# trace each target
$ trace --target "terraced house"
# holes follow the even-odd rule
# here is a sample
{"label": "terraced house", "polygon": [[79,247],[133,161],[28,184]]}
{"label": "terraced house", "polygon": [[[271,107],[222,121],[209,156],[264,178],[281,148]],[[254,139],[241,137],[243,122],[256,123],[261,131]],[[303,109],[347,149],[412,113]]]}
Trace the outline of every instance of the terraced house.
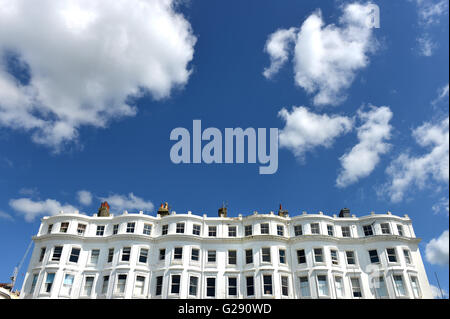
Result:
{"label": "terraced house", "polygon": [[411,220],[407,215],[401,217],[390,214],[371,214],[358,218],[347,209],[340,210],[339,215],[311,214],[304,212],[291,218],[281,207],[278,213],[260,214],[256,212],[248,216],[227,217],[227,208],[219,208],[218,217],[199,216],[191,213],[181,214],[170,212],[167,204],[161,204],[156,217],[141,213],[110,214],[106,201],[93,216],[63,212],[57,215],[43,218],[39,231],[34,238],[35,246],[21,292],[21,298],[297,298],[433,298],[418,246],[420,239],[415,236]]}

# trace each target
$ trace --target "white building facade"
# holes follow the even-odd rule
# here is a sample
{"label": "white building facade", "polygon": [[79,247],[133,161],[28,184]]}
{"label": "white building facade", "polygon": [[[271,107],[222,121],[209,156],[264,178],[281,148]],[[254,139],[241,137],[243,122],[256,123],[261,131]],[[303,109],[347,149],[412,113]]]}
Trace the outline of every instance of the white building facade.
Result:
{"label": "white building facade", "polygon": [[347,214],[343,217],[304,213],[298,216],[278,215],[273,213],[234,217],[211,217],[195,215],[191,213],[150,216],[142,213],[133,214],[125,213],[118,216],[88,216],[76,213],[65,213],[43,218],[38,234],[33,237],[35,246],[21,292],[21,298],[223,298],[231,299],[266,298],[346,298],[433,298],[418,246],[420,239],[415,236],[411,220],[407,215],[401,217],[390,214],[372,214],[359,218]]}

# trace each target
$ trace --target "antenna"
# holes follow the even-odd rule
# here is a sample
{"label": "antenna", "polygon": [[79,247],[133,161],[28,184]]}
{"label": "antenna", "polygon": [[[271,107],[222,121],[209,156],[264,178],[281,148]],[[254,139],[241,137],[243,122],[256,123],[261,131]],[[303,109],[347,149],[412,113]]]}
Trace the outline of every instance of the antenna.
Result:
{"label": "antenna", "polygon": [[434,272],[438,285],[439,290],[441,295],[441,299],[444,299],[443,292],[440,285],[439,280],[437,276],[436,272]]}
{"label": "antenna", "polygon": [[14,288],[19,271],[22,266],[29,251],[30,250],[33,243],[33,240],[31,240],[24,255],[21,260],[19,264],[14,268],[12,276],[10,277],[11,281],[11,292],[13,292],[13,288]]}

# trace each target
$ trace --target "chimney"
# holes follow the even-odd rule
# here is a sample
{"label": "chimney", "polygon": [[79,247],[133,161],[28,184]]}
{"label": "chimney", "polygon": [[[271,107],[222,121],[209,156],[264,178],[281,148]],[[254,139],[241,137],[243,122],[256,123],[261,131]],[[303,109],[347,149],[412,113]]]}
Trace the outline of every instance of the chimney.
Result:
{"label": "chimney", "polygon": [[344,208],[340,210],[339,217],[343,218],[344,217],[351,217],[350,214],[350,209],[346,208]]}
{"label": "chimney", "polygon": [[169,210],[168,203],[166,202],[162,204],[161,205],[158,210],[157,214],[161,217],[168,216],[169,214]]}
{"label": "chimney", "polygon": [[109,217],[110,215],[109,211],[110,207],[108,203],[105,201],[106,202],[102,202],[100,208],[98,210],[97,216],[100,217]]}
{"label": "chimney", "polygon": [[283,210],[282,207],[281,203],[279,206],[278,216],[283,217],[288,217],[288,212],[287,210]]}
{"label": "chimney", "polygon": [[227,217],[227,208],[223,206],[222,207],[218,209],[218,216],[221,217]]}

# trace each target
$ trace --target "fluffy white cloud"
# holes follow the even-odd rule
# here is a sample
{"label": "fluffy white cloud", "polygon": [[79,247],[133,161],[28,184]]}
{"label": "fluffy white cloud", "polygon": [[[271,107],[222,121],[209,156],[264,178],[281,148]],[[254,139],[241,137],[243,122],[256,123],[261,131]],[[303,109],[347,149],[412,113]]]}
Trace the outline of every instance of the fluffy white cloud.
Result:
{"label": "fluffy white cloud", "polygon": [[335,115],[317,114],[309,111],[305,106],[293,107],[291,114],[286,108],[281,109],[278,114],[286,123],[284,128],[280,131],[279,136],[280,146],[290,150],[301,160],[303,160],[305,152],[309,151],[318,146],[330,147],[337,137],[350,131],[353,124],[353,120],[347,117]]}
{"label": "fluffy white cloud", "polygon": [[427,34],[424,34],[417,38],[417,41],[419,45],[419,54],[423,56],[429,57],[433,55],[434,51],[437,47],[437,44],[432,41],[431,37]]}
{"label": "fluffy white cloud", "polygon": [[429,263],[434,264],[445,266],[449,266],[449,230],[446,230],[437,238],[432,239],[426,246],[425,251],[425,257]]}
{"label": "fluffy white cloud", "polygon": [[267,78],[270,78],[279,71],[279,70],[287,60],[289,56],[289,52],[288,47],[291,42],[295,41],[296,35],[296,28],[291,28],[287,30],[283,29],[278,30],[269,36],[265,46],[265,51],[269,54],[271,61],[270,67],[264,69],[263,75]]}
{"label": "fluffy white cloud", "polygon": [[432,105],[436,105],[442,101],[448,100],[447,101],[448,104],[449,92],[449,85],[448,83],[438,90],[438,96],[432,101]]}
{"label": "fluffy white cloud", "polygon": [[[118,0],[113,2],[106,0],[71,0],[63,1],[43,0],[38,2],[22,0],[0,0],[0,126],[31,131],[33,141],[50,146],[57,150],[65,143],[76,140],[81,126],[105,127],[112,119],[135,115],[137,110],[129,98],[149,93],[156,99],[168,97],[172,89],[186,84],[191,72],[187,65],[193,58],[196,39],[187,20],[175,10],[176,0]],[[19,81],[9,73],[6,61],[1,56],[13,51],[21,66],[28,69],[29,81]]]}
{"label": "fluffy white cloud", "polygon": [[68,213],[72,213],[77,210],[74,206],[67,204],[62,204],[56,200],[52,199],[48,199],[41,201],[35,201],[29,198],[21,198],[17,199],[10,199],[9,204],[14,210],[23,215],[26,221],[31,222],[38,216],[53,215],[57,214],[61,211]]}
{"label": "fluffy white cloud", "polygon": [[414,130],[413,135],[417,142],[420,146],[430,148],[430,152],[426,153],[421,156],[414,157],[406,153],[400,154],[390,165],[386,170],[390,180],[384,188],[389,195],[392,201],[397,202],[401,201],[409,187],[416,185],[420,189],[424,188],[427,181],[446,182],[448,185],[449,179],[449,118],[447,118],[437,123],[426,123]]}
{"label": "fluffy white cloud", "polygon": [[89,191],[85,190],[81,190],[77,192],[78,201],[83,205],[87,206],[91,205],[92,201],[92,195]]}
{"label": "fluffy white cloud", "polygon": [[[287,59],[287,50],[289,41],[295,42],[293,62],[294,61],[295,82],[309,93],[315,95],[313,101],[315,105],[323,105],[328,104],[337,105],[345,100],[345,90],[352,84],[357,71],[367,66],[369,62],[368,54],[374,51],[377,43],[372,35],[372,28],[368,22],[372,16],[372,8],[370,4],[353,3],[346,5],[343,9],[343,13],[339,20],[340,26],[332,24],[325,26],[322,17],[320,10],[310,15],[304,22],[299,30],[293,28],[286,30],[280,30],[269,36],[266,46],[266,51],[270,56],[272,65],[263,72],[266,77],[271,77]],[[296,32],[296,39],[292,34]]]}
{"label": "fluffy white cloud", "polygon": [[416,0],[418,8],[419,18],[419,23],[427,25],[433,24],[438,22],[442,16],[448,13],[448,0]]}
{"label": "fluffy white cloud", "polygon": [[444,289],[442,289],[442,294],[441,291],[438,287],[431,284],[430,285],[431,291],[434,299],[439,299],[446,298],[448,299],[449,297],[448,292]]}
{"label": "fluffy white cloud", "polygon": [[447,197],[442,197],[437,203],[432,206],[432,209],[435,214],[440,214],[438,213],[446,212],[447,216],[449,215],[449,198]]}
{"label": "fluffy white cloud", "polygon": [[111,206],[111,210],[118,212],[122,212],[124,210],[134,210],[132,209],[147,211],[152,211],[155,205],[151,201],[147,201],[139,197],[134,195],[133,193],[129,193],[128,196],[124,195],[116,194],[111,195],[107,197],[99,197],[103,201],[107,201],[110,206]]}
{"label": "fluffy white cloud", "polygon": [[359,142],[347,153],[340,157],[342,169],[336,181],[337,187],[345,187],[355,182],[360,179],[368,176],[374,169],[380,159],[380,155],[387,153],[391,145],[386,142],[391,136],[391,131],[392,127],[389,123],[393,115],[389,107],[384,106],[380,107],[371,106],[369,112],[364,112],[358,109],[358,118],[365,123],[356,129]]}

